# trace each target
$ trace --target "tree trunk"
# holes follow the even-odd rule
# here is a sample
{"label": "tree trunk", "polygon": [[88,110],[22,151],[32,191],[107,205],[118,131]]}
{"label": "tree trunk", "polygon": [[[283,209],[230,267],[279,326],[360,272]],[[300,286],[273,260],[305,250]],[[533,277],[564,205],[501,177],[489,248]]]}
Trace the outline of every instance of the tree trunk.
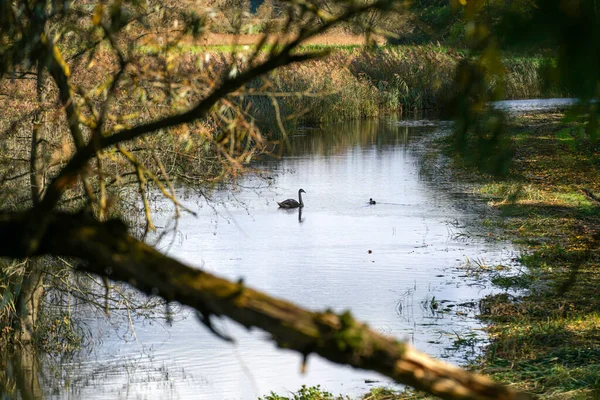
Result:
{"label": "tree trunk", "polygon": [[[413,348],[408,344],[386,336],[356,320],[348,313],[337,315],[330,311],[311,312],[286,301],[274,298],[245,286],[243,281],[231,282],[181,263],[160,253],[153,248],[129,235],[125,224],[117,219],[102,223],[80,214],[55,213],[49,214],[47,227],[37,249],[39,255],[47,254],[78,258],[87,262],[78,264],[78,269],[125,282],[151,295],[158,295],[169,301],[175,301],[195,308],[207,328],[216,333],[211,318],[226,316],[246,327],[256,327],[265,330],[280,347],[295,350],[306,357],[314,353],[337,363],[375,371],[444,399],[452,400],[531,400],[533,397],[479,375],[470,373],[459,368],[431,358]],[[23,257],[28,249],[21,236],[32,214],[0,214],[0,254],[13,258]]]}
{"label": "tree trunk", "polygon": [[39,318],[40,306],[44,291],[43,286],[43,260],[39,259],[28,260],[26,269],[17,298],[16,307],[17,314],[15,323],[16,335],[16,339],[23,344],[30,344],[34,339],[35,332]]}
{"label": "tree trunk", "polygon": [[[44,291],[43,286],[43,261],[39,259],[28,259],[20,290],[17,297],[16,307],[17,315],[15,326],[17,334],[16,338],[23,344],[28,344],[33,341],[38,319],[39,310]],[[29,173],[31,196],[34,206],[39,204],[43,190],[44,180],[44,168],[38,165],[38,149],[43,131],[44,125],[42,121],[44,114],[41,108],[33,115],[33,126],[31,138],[31,153],[29,167]],[[43,65],[40,61],[37,72],[37,95],[38,107],[42,105],[44,99],[43,88]]]}

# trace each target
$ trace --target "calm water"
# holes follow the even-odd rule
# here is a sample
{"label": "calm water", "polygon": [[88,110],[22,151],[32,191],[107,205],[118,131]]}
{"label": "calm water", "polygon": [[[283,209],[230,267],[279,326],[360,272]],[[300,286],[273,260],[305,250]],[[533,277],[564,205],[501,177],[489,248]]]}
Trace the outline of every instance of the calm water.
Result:
{"label": "calm water", "polygon": [[[479,322],[473,317],[477,310],[472,304],[492,290],[466,277],[463,267],[467,259],[490,264],[511,262],[515,255],[509,244],[485,239],[485,233],[472,221],[482,218],[454,186],[425,178],[422,173],[422,147],[420,137],[448,127],[435,121],[413,121],[375,120],[327,126],[321,130],[307,130],[291,137],[292,150],[281,160],[261,163],[268,178],[247,177],[233,190],[215,191],[210,201],[182,189],[186,204],[198,211],[199,217],[182,216],[172,243],[166,239],[158,246],[184,262],[234,280],[243,278],[247,285],[318,311],[330,307],[337,311],[348,310],[380,331],[407,340],[433,356],[461,363],[475,348],[452,349],[455,339],[481,336]],[[312,355],[306,374],[300,374],[301,356],[274,348],[261,331],[246,331],[230,321],[220,321],[219,328],[236,339],[236,345],[227,344],[209,333],[197,321],[192,311],[184,309],[178,313],[172,326],[161,320],[136,322],[134,337],[125,316],[116,316],[112,324],[92,317],[87,323],[99,340],[92,349],[74,359],[42,363],[40,385],[45,398],[148,398],[251,399],[274,391],[282,394],[297,390],[302,384],[319,385],[332,392],[359,395],[373,386],[390,385],[390,380],[377,374],[338,366]],[[303,213],[278,209],[276,201],[297,196],[298,188],[305,189]],[[159,216],[159,225],[167,225],[167,212]],[[430,307],[432,298],[439,302],[437,310]],[[368,205],[369,197],[377,200],[377,205]]]}
{"label": "calm water", "polygon": [[514,100],[499,101],[494,103],[494,108],[509,112],[517,113],[520,112],[534,112],[545,111],[549,109],[563,109],[577,104],[577,99],[569,98],[556,98],[554,99],[534,99],[514,101]]}

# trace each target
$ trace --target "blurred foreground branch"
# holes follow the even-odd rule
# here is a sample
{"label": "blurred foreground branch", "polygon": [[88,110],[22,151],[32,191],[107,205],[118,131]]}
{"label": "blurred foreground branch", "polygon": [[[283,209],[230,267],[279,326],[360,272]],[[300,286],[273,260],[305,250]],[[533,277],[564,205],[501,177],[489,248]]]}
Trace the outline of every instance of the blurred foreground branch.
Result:
{"label": "blurred foreground branch", "polygon": [[[155,295],[193,307],[203,314],[208,325],[212,316],[226,316],[249,328],[257,327],[268,332],[279,347],[293,349],[306,356],[314,352],[334,362],[379,372],[397,381],[446,399],[527,399],[531,397],[479,375],[431,358],[404,343],[383,335],[356,320],[348,313],[338,315],[331,312],[310,312],[284,300],[277,299],[247,287],[241,282],[234,283],[186,265],[164,255],[128,234],[125,224],[118,220],[110,220],[104,223],[84,218],[79,214],[54,213],[49,216],[49,222],[36,254],[74,257],[87,261],[78,268],[83,270],[128,283],[148,294]],[[21,238],[28,217],[26,213],[0,213],[0,254],[20,259],[28,254]]]}

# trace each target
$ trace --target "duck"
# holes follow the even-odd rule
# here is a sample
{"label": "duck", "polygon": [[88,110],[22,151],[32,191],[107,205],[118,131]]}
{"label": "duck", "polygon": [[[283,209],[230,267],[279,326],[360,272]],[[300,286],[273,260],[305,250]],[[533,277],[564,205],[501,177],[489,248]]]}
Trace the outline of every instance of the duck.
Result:
{"label": "duck", "polygon": [[369,200],[369,204],[374,205],[376,204],[376,201],[371,198]]}
{"label": "duck", "polygon": [[297,201],[294,199],[288,199],[281,202],[277,202],[280,208],[293,208],[304,207],[304,205],[302,199],[301,193],[306,193],[303,189],[299,189],[298,193],[299,201]]}

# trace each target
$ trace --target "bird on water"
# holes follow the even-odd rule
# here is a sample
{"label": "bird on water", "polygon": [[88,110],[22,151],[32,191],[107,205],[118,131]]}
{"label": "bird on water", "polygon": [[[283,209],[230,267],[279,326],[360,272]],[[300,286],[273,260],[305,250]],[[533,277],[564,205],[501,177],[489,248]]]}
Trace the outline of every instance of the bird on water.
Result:
{"label": "bird on water", "polygon": [[306,193],[303,189],[299,189],[298,193],[299,201],[297,201],[294,199],[288,199],[281,202],[277,202],[280,208],[293,208],[304,207],[304,205],[302,199],[301,193]]}
{"label": "bird on water", "polygon": [[371,198],[369,200],[369,204],[374,205],[376,204],[376,201]]}

